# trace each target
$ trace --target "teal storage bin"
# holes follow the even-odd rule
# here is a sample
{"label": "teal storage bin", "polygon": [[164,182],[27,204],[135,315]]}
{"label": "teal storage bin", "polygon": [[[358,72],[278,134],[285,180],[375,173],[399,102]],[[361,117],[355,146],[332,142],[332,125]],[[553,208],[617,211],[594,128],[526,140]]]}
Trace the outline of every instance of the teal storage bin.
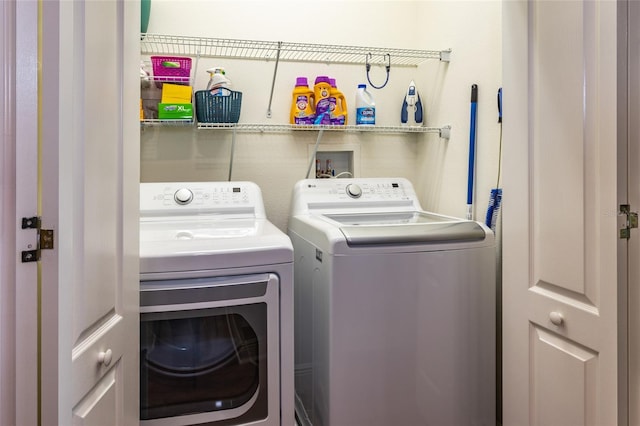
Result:
{"label": "teal storage bin", "polygon": [[221,91],[221,95],[214,95],[208,90],[197,91],[195,94],[196,108],[196,117],[199,123],[237,123],[239,120],[242,98],[242,93],[223,88],[224,89],[217,89]]}

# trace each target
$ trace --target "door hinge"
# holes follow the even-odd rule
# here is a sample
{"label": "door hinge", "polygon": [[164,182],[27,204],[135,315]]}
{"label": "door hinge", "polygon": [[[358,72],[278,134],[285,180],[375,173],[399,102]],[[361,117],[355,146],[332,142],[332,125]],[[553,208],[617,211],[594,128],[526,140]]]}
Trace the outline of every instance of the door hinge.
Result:
{"label": "door hinge", "polygon": [[22,218],[22,229],[37,229],[37,234],[36,249],[23,251],[21,253],[22,262],[35,262],[41,259],[41,250],[46,249],[54,249],[54,231],[49,229],[42,229],[41,226],[42,221],[40,217],[34,216],[36,217]]}
{"label": "door hinge", "polygon": [[631,211],[630,205],[620,205],[620,214],[627,216],[623,226],[620,230],[620,239],[629,239],[631,235],[631,229],[638,228],[638,213]]}

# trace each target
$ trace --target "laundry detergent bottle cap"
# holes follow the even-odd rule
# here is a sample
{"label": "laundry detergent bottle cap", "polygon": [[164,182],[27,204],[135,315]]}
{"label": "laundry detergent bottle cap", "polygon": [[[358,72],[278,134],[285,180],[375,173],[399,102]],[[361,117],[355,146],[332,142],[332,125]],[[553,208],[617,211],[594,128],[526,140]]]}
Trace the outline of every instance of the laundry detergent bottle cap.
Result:
{"label": "laundry detergent bottle cap", "polygon": [[325,124],[327,125],[331,123],[330,116],[330,100],[329,100],[331,88],[328,76],[317,76],[315,80],[314,89],[316,124]]}
{"label": "laundry detergent bottle cap", "polygon": [[315,119],[314,98],[314,93],[308,86],[308,82],[306,77],[297,77],[295,86],[292,95],[292,101],[290,113],[290,124],[308,125],[312,125]]}
{"label": "laundry detergent bottle cap", "polygon": [[375,107],[375,102],[371,94],[366,89],[366,84],[359,84],[356,94],[356,125],[375,125],[375,118],[376,114]]}
{"label": "laundry detergent bottle cap", "polygon": [[348,122],[348,110],[346,100],[343,94],[337,87],[336,80],[331,78],[330,77],[329,82],[331,86],[329,100],[330,98],[330,120],[332,125],[346,125]]}

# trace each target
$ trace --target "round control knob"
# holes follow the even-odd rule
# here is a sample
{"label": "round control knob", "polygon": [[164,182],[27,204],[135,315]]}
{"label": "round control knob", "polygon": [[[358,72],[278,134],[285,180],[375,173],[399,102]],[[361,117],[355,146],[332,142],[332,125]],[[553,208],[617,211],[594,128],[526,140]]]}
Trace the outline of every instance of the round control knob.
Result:
{"label": "round control knob", "polygon": [[355,198],[359,198],[362,194],[362,189],[356,184],[348,184],[346,188],[346,192],[350,197]]}
{"label": "round control knob", "polygon": [[181,205],[185,205],[189,203],[193,200],[193,194],[190,189],[184,188],[180,188],[182,189],[177,190],[174,195],[174,199],[177,203]]}

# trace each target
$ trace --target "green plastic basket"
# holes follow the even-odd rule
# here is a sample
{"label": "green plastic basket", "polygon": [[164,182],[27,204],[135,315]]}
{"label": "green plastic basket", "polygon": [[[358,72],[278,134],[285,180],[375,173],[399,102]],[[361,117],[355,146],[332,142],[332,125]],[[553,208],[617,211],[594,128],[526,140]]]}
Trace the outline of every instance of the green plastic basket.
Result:
{"label": "green plastic basket", "polygon": [[214,95],[208,90],[197,91],[195,94],[196,108],[196,115],[198,122],[205,123],[237,123],[239,120],[242,98],[242,93],[223,88],[219,89],[222,93],[218,95]]}

